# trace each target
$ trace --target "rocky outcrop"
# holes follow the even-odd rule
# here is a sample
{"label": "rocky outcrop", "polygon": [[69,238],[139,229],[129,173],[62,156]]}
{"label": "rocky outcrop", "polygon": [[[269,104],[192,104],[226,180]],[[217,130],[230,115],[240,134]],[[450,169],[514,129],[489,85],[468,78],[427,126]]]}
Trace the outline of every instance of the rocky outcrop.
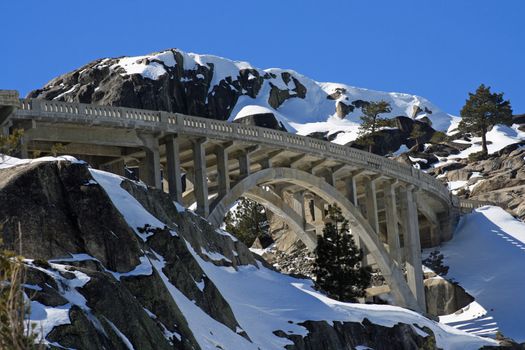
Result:
{"label": "rocky outcrop", "polygon": [[434,276],[428,277],[424,281],[427,313],[434,316],[448,315],[457,311],[471,303],[475,299],[469,295],[466,291],[457,284],[451,282],[441,277]]}
{"label": "rocky outcrop", "polygon": [[[302,324],[310,333],[305,337],[293,335],[288,335],[280,333],[281,336],[286,337],[294,342],[294,345],[287,346],[286,349],[291,350],[315,350],[320,349],[341,350],[356,349],[360,346],[364,348],[371,348],[375,350],[393,350],[416,349],[432,349],[436,347],[435,341],[433,337],[421,337],[413,326],[405,324],[398,324],[391,328],[383,327],[377,327],[366,319],[362,323],[344,322],[335,322],[332,326],[323,321],[308,321]],[[426,328],[420,332],[432,335],[432,331]]]}
{"label": "rocky outcrop", "polygon": [[246,125],[256,126],[268,128],[278,130],[287,131],[284,125],[277,119],[273,113],[260,113],[258,114],[254,114],[245,116],[234,121],[234,122]]}
{"label": "rocky outcrop", "polygon": [[[148,225],[131,226],[101,185],[93,178],[86,164],[78,162],[59,161],[33,163],[0,170],[0,217],[4,218],[1,233],[4,248],[19,250],[27,259],[26,293],[32,300],[32,319],[43,320],[49,348],[102,349],[128,349],[132,345],[136,349],[199,349],[202,339],[197,337],[189,321],[197,311],[188,314],[188,303],[199,309],[199,313],[230,330],[231,337],[252,341],[241,327],[230,301],[225,298],[215,279],[203,270],[203,262],[224,268],[228,271],[257,269],[263,266],[244,245],[226,233],[215,230],[206,221],[190,212],[177,209],[166,194],[124,179],[121,186],[139,205],[166,225],[155,227]],[[395,348],[416,349],[427,343],[429,349],[436,348],[432,332],[416,332],[412,326],[401,323],[389,328],[368,322],[336,322],[332,325],[316,320],[299,324],[310,331],[304,337],[275,329],[275,335],[288,338],[295,344],[289,349],[313,349],[324,343],[329,349],[347,349],[344,344],[365,345],[380,349],[391,343]],[[49,312],[64,315],[58,318],[49,318]]]}
{"label": "rocky outcrop", "polygon": [[[42,162],[3,170],[0,183],[0,216],[4,218],[2,238],[7,248],[18,251],[20,246],[22,255],[36,261],[29,264],[28,284],[39,286],[40,290],[28,289],[32,299],[52,308],[73,303],[64,296],[64,290],[72,289],[74,279],[83,276],[89,280],[78,292],[86,301],[84,305],[73,305],[68,313],[72,324],[57,326],[48,336],[48,340],[69,347],[83,349],[118,348],[127,349],[120,338],[115,335],[114,326],[129,337],[131,342],[139,349],[171,349],[173,344],[182,349],[198,347],[183,314],[168,292],[158,273],[135,275],[131,272],[155,254],[163,256],[170,263],[163,271],[180,291],[213,318],[236,332],[238,325],[229,306],[213,283],[207,279],[182,239],[173,239],[171,229],[177,228],[177,232],[199,252],[206,248],[213,252],[224,248],[225,263],[231,266],[256,263],[254,258],[245,247],[225,236],[219,235],[203,220],[188,213],[178,213],[165,194],[148,192],[145,188],[129,182],[125,185],[144,206],[165,222],[171,223],[172,227],[157,228],[146,244],[140,239],[112,204],[104,190],[94,182],[85,164],[73,164],[66,162]],[[204,282],[205,288],[199,290],[195,281]],[[165,337],[164,329],[179,336]],[[62,269],[47,263],[49,261],[66,267]],[[72,259],[76,254],[82,254],[82,259]],[[206,254],[201,259],[210,260]]]}
{"label": "rocky outcrop", "polygon": [[515,216],[525,220],[525,142],[510,145],[490,155],[485,160],[473,161],[466,159],[462,159],[452,163],[432,169],[428,172],[438,177],[445,182],[452,181],[466,181],[466,187],[458,191],[458,195],[466,198],[483,201],[493,202],[507,209]]}
{"label": "rocky outcrop", "polygon": [[[372,152],[376,154],[385,155],[391,154],[399,149],[404,144],[407,148],[411,148],[417,144],[423,145],[424,143],[429,142],[436,131],[427,123],[402,116],[394,117],[396,128],[389,128],[378,131],[375,135],[372,136],[373,143],[372,148]],[[421,136],[419,136],[417,141],[410,136],[416,124],[418,125],[421,131]],[[361,149],[366,149],[368,146],[359,145],[357,142],[352,141],[347,145]]]}

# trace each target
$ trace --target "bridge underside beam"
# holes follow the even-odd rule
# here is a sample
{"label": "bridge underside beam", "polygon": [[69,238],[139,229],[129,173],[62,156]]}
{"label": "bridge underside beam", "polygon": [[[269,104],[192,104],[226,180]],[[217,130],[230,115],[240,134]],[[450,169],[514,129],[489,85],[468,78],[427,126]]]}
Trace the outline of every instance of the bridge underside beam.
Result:
{"label": "bridge underside beam", "polygon": [[42,141],[68,143],[74,143],[124,147],[131,147],[138,148],[142,147],[143,143],[137,135],[135,130],[104,128],[88,128],[79,126],[77,127],[69,125],[61,126],[57,125],[51,126],[36,123],[35,127],[27,130],[23,133],[31,140]]}

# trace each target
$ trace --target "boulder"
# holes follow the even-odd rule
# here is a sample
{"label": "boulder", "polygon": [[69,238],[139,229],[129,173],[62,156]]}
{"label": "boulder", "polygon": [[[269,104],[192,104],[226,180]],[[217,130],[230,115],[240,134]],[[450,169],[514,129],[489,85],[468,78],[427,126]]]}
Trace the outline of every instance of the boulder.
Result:
{"label": "boulder", "polygon": [[247,125],[258,126],[273,129],[284,131],[288,131],[287,130],[284,125],[277,119],[273,113],[261,113],[259,114],[247,115],[242,117],[234,120],[235,124],[236,123]]}
{"label": "boulder", "polygon": [[430,314],[434,316],[438,316],[451,314],[471,303],[475,299],[468,294],[465,290],[458,285],[450,282],[444,278],[436,276],[424,280],[425,291],[427,311]]}
{"label": "boulder", "polygon": [[[304,337],[298,335],[288,334],[281,332],[277,332],[277,335],[290,339],[295,344],[285,347],[289,350],[313,350],[320,349],[341,350],[356,349],[360,346],[364,348],[363,344],[366,344],[366,348],[370,348],[376,350],[390,350],[431,349],[435,348],[435,340],[432,331],[426,328],[418,332],[412,326],[403,324],[397,324],[392,327],[378,327],[372,324],[369,320],[366,319],[362,322],[335,322],[331,325],[324,321],[308,321],[301,324],[308,329],[308,334]],[[427,336],[420,335],[420,333],[427,334]]]}

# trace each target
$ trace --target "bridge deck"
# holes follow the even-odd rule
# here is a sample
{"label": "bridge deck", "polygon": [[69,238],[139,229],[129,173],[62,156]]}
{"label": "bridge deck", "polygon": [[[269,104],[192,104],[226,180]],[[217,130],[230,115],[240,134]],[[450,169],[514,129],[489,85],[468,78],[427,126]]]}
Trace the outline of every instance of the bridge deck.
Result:
{"label": "bridge deck", "polygon": [[371,153],[313,138],[270,129],[173,113],[107,106],[102,106],[31,99],[22,99],[20,107],[10,118],[23,120],[27,119],[55,123],[68,123],[95,126],[130,129],[170,134],[180,134],[217,139],[227,141],[237,141],[311,154],[335,160],[342,163],[367,170],[414,185],[419,188],[428,192],[449,204],[457,204],[443,183],[431,176],[417,169]]}

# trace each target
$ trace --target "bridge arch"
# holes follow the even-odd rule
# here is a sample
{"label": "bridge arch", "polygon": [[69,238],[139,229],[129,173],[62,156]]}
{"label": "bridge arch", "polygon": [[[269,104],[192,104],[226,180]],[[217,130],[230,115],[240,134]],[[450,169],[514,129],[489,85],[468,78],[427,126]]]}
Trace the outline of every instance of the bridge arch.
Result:
{"label": "bridge arch", "polygon": [[389,255],[378,235],[356,207],[342,194],[334,187],[321,178],[301,170],[293,168],[277,167],[263,169],[247,176],[232,187],[228,193],[218,200],[208,216],[208,220],[215,226],[220,226],[226,213],[234,204],[237,199],[255,191],[259,186],[275,183],[288,183],[300,186],[314,193],[329,203],[335,203],[340,206],[343,213],[348,219],[351,231],[358,236],[374,258],[385,279],[389,286],[398,305],[404,306],[421,312],[421,308],[409,287],[400,268]]}

